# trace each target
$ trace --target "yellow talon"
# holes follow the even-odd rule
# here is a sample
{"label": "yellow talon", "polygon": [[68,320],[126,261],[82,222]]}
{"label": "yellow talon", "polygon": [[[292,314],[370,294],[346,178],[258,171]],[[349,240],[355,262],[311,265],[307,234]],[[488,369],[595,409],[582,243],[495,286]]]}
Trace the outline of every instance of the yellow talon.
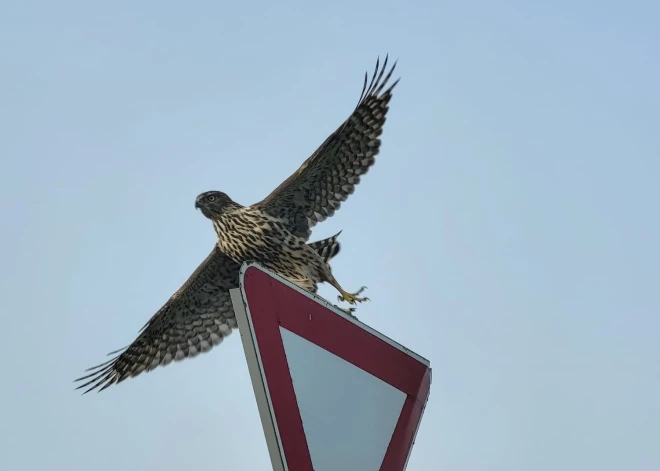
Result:
{"label": "yellow talon", "polygon": [[358,302],[362,302],[370,300],[368,297],[358,297],[358,295],[367,288],[364,286],[355,293],[349,293],[343,290],[339,290],[341,294],[338,298],[341,301],[345,301],[351,304],[355,304]]}

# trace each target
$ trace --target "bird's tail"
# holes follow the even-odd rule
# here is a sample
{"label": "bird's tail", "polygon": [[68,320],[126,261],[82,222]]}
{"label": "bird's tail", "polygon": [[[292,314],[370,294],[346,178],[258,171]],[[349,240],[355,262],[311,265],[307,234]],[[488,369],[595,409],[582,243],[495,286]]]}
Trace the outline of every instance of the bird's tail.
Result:
{"label": "bird's tail", "polygon": [[308,244],[315,252],[321,256],[325,263],[327,263],[335,256],[339,253],[340,249],[340,245],[338,241],[338,237],[342,231],[329,238]]}

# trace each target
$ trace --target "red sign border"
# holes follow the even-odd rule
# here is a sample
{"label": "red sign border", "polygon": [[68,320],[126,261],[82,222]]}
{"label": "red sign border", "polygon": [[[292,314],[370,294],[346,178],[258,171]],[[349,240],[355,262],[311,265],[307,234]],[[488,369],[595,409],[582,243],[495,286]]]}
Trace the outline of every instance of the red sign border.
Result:
{"label": "red sign border", "polygon": [[281,336],[280,326],[300,336],[379,378],[405,393],[407,397],[384,458],[380,471],[400,471],[404,469],[430,392],[431,374],[430,367],[339,314],[320,304],[311,297],[279,281],[259,267],[249,264],[242,272],[243,292],[247,303],[270,399],[287,465],[291,471],[313,470],[312,463]]}

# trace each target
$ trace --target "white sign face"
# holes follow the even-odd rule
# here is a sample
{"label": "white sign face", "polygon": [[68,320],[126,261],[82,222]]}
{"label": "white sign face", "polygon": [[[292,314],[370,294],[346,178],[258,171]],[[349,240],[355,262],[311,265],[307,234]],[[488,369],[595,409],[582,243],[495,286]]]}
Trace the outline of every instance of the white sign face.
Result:
{"label": "white sign face", "polygon": [[274,471],[401,471],[405,469],[430,391],[431,371],[428,361],[323,300],[274,275],[256,264],[244,264],[241,269],[240,289],[231,290],[232,300]]}
{"label": "white sign face", "polygon": [[333,471],[342,470],[379,471],[406,399],[406,394],[378,378],[284,328],[280,328],[292,380],[313,465],[315,471]]}

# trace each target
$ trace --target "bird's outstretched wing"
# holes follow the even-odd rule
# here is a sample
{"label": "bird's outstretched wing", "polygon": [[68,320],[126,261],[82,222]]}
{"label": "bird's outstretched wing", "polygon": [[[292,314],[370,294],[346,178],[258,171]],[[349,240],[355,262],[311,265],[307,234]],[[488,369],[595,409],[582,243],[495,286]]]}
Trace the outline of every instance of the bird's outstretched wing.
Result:
{"label": "bird's outstretched wing", "polygon": [[379,137],[382,131],[394,87],[398,80],[384,90],[395,68],[396,62],[385,75],[388,60],[387,56],[381,69],[379,59],[368,87],[366,73],[362,93],[357,106],[350,116],[302,165],[299,169],[262,201],[253,205],[274,216],[289,219],[289,230],[295,235],[308,238],[314,225],[333,215],[340,206],[354,190],[360,179],[374,163],[381,144]]}
{"label": "bird's outstretched wing", "polygon": [[[75,389],[87,388],[84,393],[97,389],[101,391],[114,384],[172,362],[194,357],[203,352],[207,352],[217,345],[238,326],[228,290],[239,287],[240,265],[222,253],[216,245],[213,250],[183,285],[147,323],[132,344],[111,354],[119,354],[107,362],[88,369],[89,374],[74,381],[86,381]],[[326,263],[340,252],[338,237],[342,231],[331,237],[311,243],[310,247],[319,254]],[[309,288],[316,293],[316,283]]]}
{"label": "bird's outstretched wing", "polygon": [[194,357],[200,353],[208,351],[218,344],[236,328],[237,324],[229,293],[229,289],[238,287],[240,265],[221,253],[216,246],[185,283],[147,323],[142,329],[136,340],[130,346],[110,354],[119,353],[115,358],[89,369],[90,374],[74,381],[86,381],[76,389],[88,387],[85,393],[98,388],[103,389],[146,371],[150,371],[159,366],[164,366],[172,362]]}

